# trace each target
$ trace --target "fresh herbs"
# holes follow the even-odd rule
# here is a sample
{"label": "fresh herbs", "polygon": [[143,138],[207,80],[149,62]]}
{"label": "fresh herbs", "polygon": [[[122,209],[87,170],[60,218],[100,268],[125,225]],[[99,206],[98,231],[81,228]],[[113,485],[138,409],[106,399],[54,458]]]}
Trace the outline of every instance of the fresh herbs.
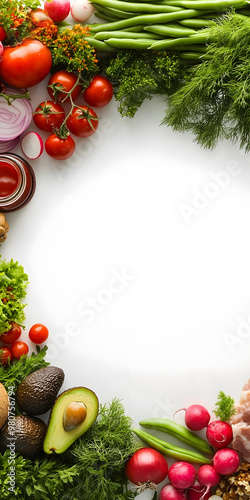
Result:
{"label": "fresh herbs", "polygon": [[131,431],[132,420],[126,415],[122,404],[118,399],[114,399],[110,404],[101,405],[98,419],[92,426],[87,433],[76,441],[71,450],[72,455],[79,470],[79,475],[75,480],[71,488],[62,497],[63,500],[80,500],[84,498],[91,500],[103,500],[112,499],[121,500],[132,499],[136,496],[136,492],[128,490],[127,485],[128,481],[125,475],[125,465],[130,456],[141,446]]}
{"label": "fresh herbs", "polygon": [[218,417],[223,421],[228,421],[232,415],[234,415],[236,412],[234,405],[235,404],[234,400],[231,396],[227,395],[222,391],[220,391],[218,395],[217,401],[215,404],[216,409],[214,410],[214,414]]}
{"label": "fresh herbs", "polygon": [[8,331],[11,327],[10,321],[11,323],[13,321],[21,325],[25,319],[24,309],[25,305],[22,303],[22,299],[26,296],[26,289],[28,282],[28,277],[25,273],[23,267],[12,259],[8,262],[5,260],[0,259],[0,334]]}
{"label": "fresh herbs", "polygon": [[12,500],[20,499],[25,500],[43,500],[46,498],[53,498],[53,500],[59,500],[68,485],[70,486],[78,473],[76,465],[68,465],[63,462],[57,457],[49,458],[43,458],[32,461],[23,457],[19,454],[11,455],[8,450],[4,454],[0,454],[0,494],[1,500],[7,499]]}
{"label": "fresh herbs", "polygon": [[11,391],[15,392],[18,386],[25,377],[31,373],[41,368],[45,367],[50,364],[45,361],[45,357],[47,350],[47,346],[45,346],[41,349],[37,346],[37,352],[30,355],[26,355],[22,356],[19,360],[14,361],[10,364],[6,366],[0,365],[0,381],[5,387],[8,392],[8,388],[11,388]]}
{"label": "fresh herbs", "polygon": [[133,117],[142,104],[147,99],[151,99],[154,94],[168,94],[173,88],[181,72],[181,67],[178,58],[174,55],[163,52],[151,52],[143,50],[120,50],[116,55],[110,59],[105,71],[107,76],[111,81],[114,87],[114,93],[116,100],[120,102],[118,110],[122,116]]}
{"label": "fresh herbs", "polygon": [[206,29],[209,43],[207,47],[206,58],[202,63],[190,69],[183,84],[168,100],[168,108],[163,122],[178,131],[191,131],[194,135],[197,143],[206,148],[215,148],[219,139],[229,139],[234,143],[239,140],[240,148],[244,148],[247,153],[250,149],[250,116],[249,112],[250,96],[250,47],[249,43],[250,29],[250,18],[239,14],[231,13],[226,15]]}
{"label": "fresh herbs", "polygon": [[34,10],[40,6],[40,0],[0,0],[0,25],[5,31],[7,36],[4,40],[5,45],[11,44],[15,45],[19,41],[29,34],[30,26],[30,9]]}

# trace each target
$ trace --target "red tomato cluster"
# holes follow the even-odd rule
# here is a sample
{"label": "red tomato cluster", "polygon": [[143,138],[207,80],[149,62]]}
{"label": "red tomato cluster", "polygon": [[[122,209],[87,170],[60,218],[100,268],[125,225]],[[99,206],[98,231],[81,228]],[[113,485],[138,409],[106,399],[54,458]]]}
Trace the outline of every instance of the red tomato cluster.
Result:
{"label": "red tomato cluster", "polygon": [[[67,72],[63,69],[54,73],[50,78],[47,85],[47,89],[50,99],[42,102],[37,107],[34,112],[33,117],[35,125],[41,130],[48,132],[52,132],[45,142],[45,149],[48,155],[54,159],[59,160],[64,160],[72,156],[75,150],[75,141],[71,134],[76,137],[83,138],[89,137],[95,133],[98,127],[99,119],[95,111],[90,106],[98,108],[106,106],[111,101],[113,94],[113,88],[111,82],[102,76],[95,76],[88,87],[83,91],[83,98],[86,104],[75,104],[76,99],[82,94],[82,86],[76,74]],[[71,109],[65,117],[64,103],[71,103]]]}
{"label": "red tomato cluster", "polygon": [[[20,359],[21,356],[26,354],[30,351],[27,342],[19,340],[23,331],[21,326],[12,321],[10,330],[0,335],[0,342],[8,345],[3,345],[0,349],[0,365],[6,365],[14,359]],[[49,336],[49,332],[47,327],[43,324],[37,323],[32,326],[29,331],[28,335],[30,340],[35,344],[40,344],[45,342]]]}

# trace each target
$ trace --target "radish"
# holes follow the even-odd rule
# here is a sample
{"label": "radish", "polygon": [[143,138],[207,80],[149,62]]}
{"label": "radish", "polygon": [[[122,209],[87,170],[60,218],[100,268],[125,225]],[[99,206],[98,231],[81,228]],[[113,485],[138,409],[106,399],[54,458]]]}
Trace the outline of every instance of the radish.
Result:
{"label": "radish", "polygon": [[126,465],[125,470],[126,475],[129,481],[136,485],[140,485],[140,490],[142,491],[148,487],[152,489],[156,489],[156,485],[163,481],[166,477],[168,472],[168,465],[166,460],[162,454],[156,450],[151,448],[144,447],[136,451],[129,459]]}
{"label": "radish", "polygon": [[213,464],[215,469],[219,474],[226,475],[233,474],[238,468],[240,463],[240,459],[238,453],[234,450],[230,448],[224,448],[216,451],[213,458]]}
{"label": "radish", "polygon": [[231,442],[233,438],[233,434],[231,425],[229,423],[219,420],[218,421],[214,421],[209,424],[206,431],[206,435],[207,439],[211,445],[212,446],[217,449],[224,448],[228,446]]}
{"label": "radish", "polygon": [[159,500],[186,500],[186,495],[184,491],[179,490],[173,486],[174,485],[167,483],[160,491],[159,496]]}
{"label": "radish", "polygon": [[42,154],[43,150],[43,141],[40,135],[36,132],[30,131],[23,136],[21,140],[21,148],[26,157],[33,160],[36,159]]}
{"label": "radish", "polygon": [[191,464],[187,462],[182,461],[178,461],[171,465],[169,469],[168,476],[171,483],[175,488],[180,489],[184,489],[188,488],[194,484],[196,477],[196,471],[195,467]]}
{"label": "radish", "polygon": [[[187,408],[184,408],[177,411],[185,410],[185,423],[188,428],[193,431],[197,431],[201,430],[207,426],[210,420],[210,415],[208,411],[204,406],[196,404],[192,405]],[[175,414],[177,413],[176,411]]]}
{"label": "radish", "polygon": [[200,484],[198,480],[196,480],[193,485],[189,488],[187,490],[187,499],[190,500],[208,500],[210,497],[210,490],[206,491],[206,487]]}
{"label": "radish", "polygon": [[199,498],[204,498],[205,494],[210,491],[211,487],[216,486],[220,481],[220,475],[212,465],[207,464],[200,467],[197,473],[197,478],[200,484],[206,487],[204,494]]}
{"label": "radish", "polygon": [[71,15],[74,20],[78,22],[84,22],[88,20],[93,14],[95,10],[94,6],[87,0],[73,0],[71,8]]}
{"label": "radish", "polygon": [[70,4],[70,0],[45,0],[44,5],[44,9],[50,18],[55,22],[60,22],[62,21],[69,15],[71,6]]}

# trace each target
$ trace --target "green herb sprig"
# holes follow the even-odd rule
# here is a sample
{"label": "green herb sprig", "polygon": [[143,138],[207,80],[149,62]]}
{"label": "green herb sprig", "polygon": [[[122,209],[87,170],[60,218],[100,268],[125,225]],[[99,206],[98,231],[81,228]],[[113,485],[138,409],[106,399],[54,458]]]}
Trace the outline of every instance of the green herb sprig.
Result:
{"label": "green herb sprig", "polygon": [[2,43],[5,45],[14,45],[20,41],[29,34],[30,26],[30,18],[29,20],[30,9],[34,10],[40,7],[40,0],[0,0],[0,25],[6,32],[7,36]]}
{"label": "green herb sprig", "polygon": [[27,274],[24,272],[24,268],[16,261],[16,263],[12,258],[8,263],[6,260],[0,259],[0,334],[8,331],[11,327],[11,322],[13,321],[21,325],[22,325],[25,319],[25,315],[24,311],[25,305],[22,300],[25,298],[27,292],[28,278]]}
{"label": "green herb sprig", "polygon": [[215,408],[214,413],[216,417],[220,418],[220,420],[224,421],[228,421],[232,415],[236,414],[236,410],[234,406],[235,403],[233,398],[229,395],[227,395],[222,391],[220,391],[218,395],[217,401],[215,404]]}

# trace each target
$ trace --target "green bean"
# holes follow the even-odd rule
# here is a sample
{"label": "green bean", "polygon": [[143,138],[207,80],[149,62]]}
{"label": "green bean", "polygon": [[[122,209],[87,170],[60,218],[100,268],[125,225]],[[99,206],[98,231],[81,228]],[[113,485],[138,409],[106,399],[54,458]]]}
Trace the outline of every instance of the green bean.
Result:
{"label": "green bean", "polygon": [[179,21],[180,24],[187,27],[194,28],[205,28],[209,26],[209,25],[213,23],[213,21],[209,20],[210,19],[206,20],[202,18],[199,18],[195,19],[184,19]]}
{"label": "green bean", "polygon": [[184,8],[188,9],[205,10],[209,10],[218,12],[221,11],[226,11],[231,8],[235,8],[241,6],[239,5],[245,6],[249,5],[243,0],[173,0],[170,4]]}
{"label": "green bean", "polygon": [[159,430],[165,433],[169,434],[182,441],[203,453],[209,454],[214,453],[212,449],[209,445],[207,441],[196,434],[192,432],[182,425],[175,422],[171,420],[164,418],[149,418],[151,419],[146,419],[138,423],[143,427]]}
{"label": "green bean", "polygon": [[88,38],[88,42],[90,46],[97,50],[104,51],[114,52],[115,51],[113,47],[109,45],[108,45],[103,41],[97,40],[93,38],[89,37]]}
{"label": "green bean", "polygon": [[136,14],[132,12],[127,12],[112,8],[108,7],[103,7],[102,5],[95,2],[93,2],[92,5],[100,11],[98,12],[103,12],[105,15],[105,13],[115,18],[116,19],[125,19],[131,17],[132,17]]}
{"label": "green bean", "polygon": [[207,60],[213,58],[207,54],[200,54],[199,52],[193,51],[195,52],[185,51],[181,51],[179,57],[183,60],[190,60],[202,62],[203,60]]}
{"label": "green bean", "polygon": [[110,8],[125,12],[127,11],[132,12],[136,12],[140,14],[145,13],[157,13],[172,12],[180,9],[169,4],[162,5],[162,4],[138,3],[126,2],[118,0],[94,0],[93,5],[99,5],[106,8]]}
{"label": "green bean", "polygon": [[[179,48],[178,47],[180,44],[189,45],[204,43],[207,41],[207,37],[208,37],[207,33],[201,33],[197,34],[188,36],[190,37],[181,38],[181,37],[173,39],[165,39],[156,41],[151,44],[150,49],[157,50],[164,50],[173,47]],[[203,32],[206,30],[202,30]]]}
{"label": "green bean", "polygon": [[114,16],[107,15],[107,14],[97,10],[95,10],[95,16],[99,18],[107,21],[108,22],[112,22],[116,21],[116,18],[112,17]]}
{"label": "green bean", "polygon": [[143,40],[123,38],[124,39],[118,38],[109,38],[104,41],[109,45],[116,48],[121,49],[146,49],[150,47],[152,43],[152,40],[143,39]]}
{"label": "green bean", "polygon": [[162,38],[152,33],[138,32],[120,30],[118,31],[111,31],[113,32],[107,31],[108,32],[103,31],[98,33],[94,36],[95,39],[100,40],[105,40],[109,38],[115,38],[142,39],[158,39]]}
{"label": "green bean", "polygon": [[143,442],[167,456],[180,460],[201,464],[211,464],[211,460],[209,458],[202,454],[179,447],[160,439],[144,431],[137,429],[133,429],[133,431]]}
{"label": "green bean", "polygon": [[207,51],[207,47],[204,45],[191,45],[185,46],[187,45],[182,45],[180,44],[179,46],[175,48],[169,49],[170,50],[187,51],[191,51],[195,52],[206,53]]}
{"label": "green bean", "polygon": [[146,32],[150,32],[166,37],[166,36],[175,37],[181,36],[185,37],[196,33],[195,29],[185,28],[178,24],[173,24],[169,23],[166,25],[150,25],[145,27],[144,29]]}
{"label": "green bean", "polygon": [[144,25],[157,23],[161,24],[170,22],[182,19],[191,18],[202,15],[200,11],[193,9],[182,9],[176,12],[159,14],[144,15],[140,15],[127,19],[120,20],[109,23],[103,23],[103,26],[99,24],[97,28],[95,25],[92,25],[91,31],[115,31],[120,29],[124,29],[135,25],[142,24]]}

